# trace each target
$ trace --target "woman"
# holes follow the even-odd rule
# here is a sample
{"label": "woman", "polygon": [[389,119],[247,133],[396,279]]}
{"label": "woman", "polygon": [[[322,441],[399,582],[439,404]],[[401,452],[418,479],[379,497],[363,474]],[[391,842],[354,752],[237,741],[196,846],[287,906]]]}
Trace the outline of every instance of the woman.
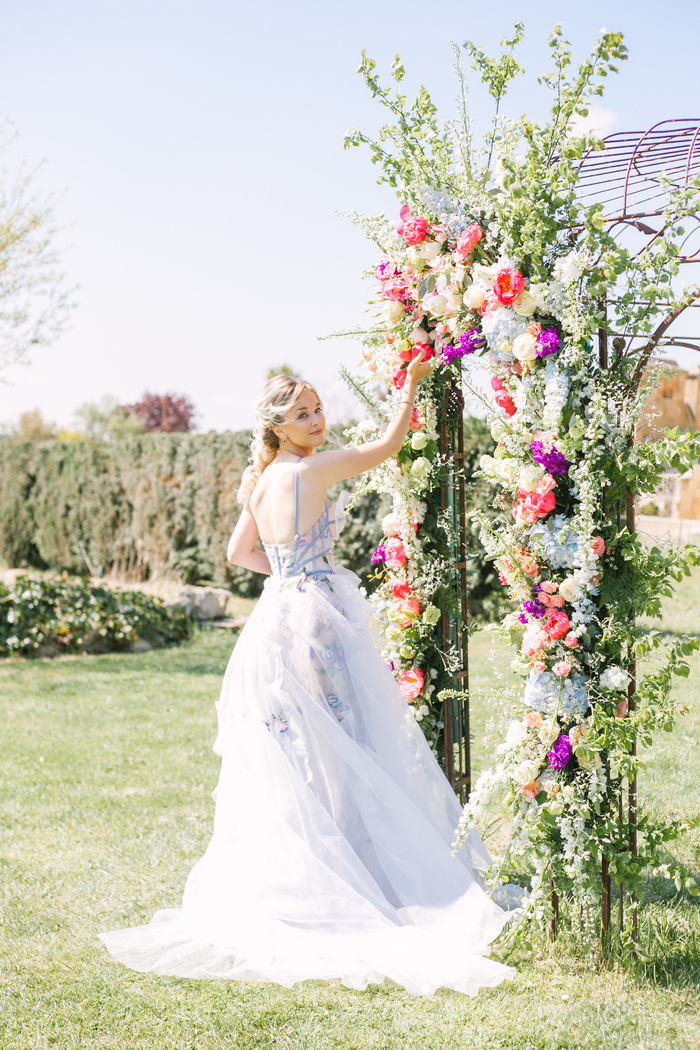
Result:
{"label": "woman", "polygon": [[326,487],[367,471],[398,452],[407,434],[418,382],[432,371],[421,355],[410,364],[398,411],[381,438],[352,449],[312,454],[325,442],[325,420],[318,394],[309,384],[284,375],[271,378],[259,401],[252,465],[244,474],[238,499],[245,504],[227,550],[230,562],[270,576],[229,662],[218,706],[219,731],[214,750],[222,756],[212,842],[187,879],[181,910],[158,911],[149,925],[101,935],[112,955],[133,969],[171,975],[270,981],[289,986],[300,980],[338,978],[359,990],[388,976],[412,993],[432,994],[441,985],[474,995],[480,986],[495,986],[514,972],[484,956],[509,916],[483,893],[470,865],[485,866],[489,859],[476,833],[456,858],[450,848],[461,808],[373,641],[366,602],[358,590],[358,577],[334,565],[332,547],[343,524],[343,500],[330,507],[325,497]]}

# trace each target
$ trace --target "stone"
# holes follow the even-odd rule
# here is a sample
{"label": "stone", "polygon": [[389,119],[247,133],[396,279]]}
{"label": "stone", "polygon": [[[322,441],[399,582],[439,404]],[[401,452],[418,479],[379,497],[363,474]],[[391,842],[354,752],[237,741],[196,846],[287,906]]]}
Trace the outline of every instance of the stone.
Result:
{"label": "stone", "polygon": [[187,615],[200,621],[213,620],[224,617],[228,600],[233,595],[227,590],[223,588],[184,585],[176,598],[166,603],[166,608],[181,608]]}

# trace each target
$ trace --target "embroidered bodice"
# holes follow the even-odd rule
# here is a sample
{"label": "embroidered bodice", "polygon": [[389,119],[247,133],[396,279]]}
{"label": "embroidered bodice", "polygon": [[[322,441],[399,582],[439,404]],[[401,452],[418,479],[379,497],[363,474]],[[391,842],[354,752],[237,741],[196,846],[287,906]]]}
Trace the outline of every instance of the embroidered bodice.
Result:
{"label": "embroidered bodice", "polygon": [[333,546],[345,523],[345,507],[350,497],[347,491],[342,492],[340,498],[333,504],[326,503],[324,511],[316,523],[303,534],[299,534],[299,459],[295,468],[295,535],[293,540],[283,544],[262,544],[269,559],[273,576],[287,577],[304,576],[322,577],[335,573],[335,565],[333,555]]}

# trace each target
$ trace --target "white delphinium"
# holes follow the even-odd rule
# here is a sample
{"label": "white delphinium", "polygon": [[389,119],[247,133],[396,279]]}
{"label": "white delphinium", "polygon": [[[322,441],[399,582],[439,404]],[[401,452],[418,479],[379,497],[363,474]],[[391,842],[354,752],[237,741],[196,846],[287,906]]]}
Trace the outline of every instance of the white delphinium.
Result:
{"label": "white delphinium", "polygon": [[568,398],[570,379],[568,370],[561,369],[556,358],[548,357],[545,366],[544,405],[542,417],[543,425],[546,430],[557,433],[563,418],[563,412]]}

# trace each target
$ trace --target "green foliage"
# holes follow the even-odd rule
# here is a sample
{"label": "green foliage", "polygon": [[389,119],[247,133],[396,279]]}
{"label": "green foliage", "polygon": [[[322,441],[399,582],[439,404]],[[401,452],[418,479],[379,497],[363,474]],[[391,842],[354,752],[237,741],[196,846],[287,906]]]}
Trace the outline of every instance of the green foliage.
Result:
{"label": "green foliage", "polygon": [[191,625],[181,609],[166,610],[161,600],[136,591],[119,592],[84,582],[33,576],[19,576],[11,590],[0,585],[0,656],[19,655],[23,656],[54,655],[59,653],[126,651],[141,642],[153,647],[180,643],[190,635]]}

